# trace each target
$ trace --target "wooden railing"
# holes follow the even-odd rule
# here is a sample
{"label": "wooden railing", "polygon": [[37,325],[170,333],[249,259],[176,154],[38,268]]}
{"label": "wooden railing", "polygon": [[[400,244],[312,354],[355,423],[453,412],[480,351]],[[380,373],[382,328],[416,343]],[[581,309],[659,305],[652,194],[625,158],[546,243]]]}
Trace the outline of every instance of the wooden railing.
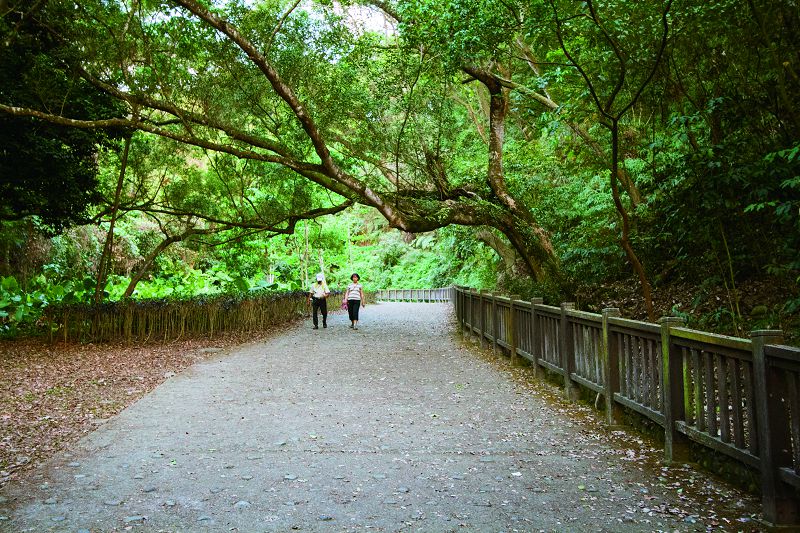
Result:
{"label": "wooden railing", "polygon": [[444,288],[422,289],[381,289],[376,291],[376,297],[378,301],[395,302],[447,302],[451,301],[453,289],[451,286]]}
{"label": "wooden railing", "polygon": [[774,524],[800,524],[800,348],[782,346],[782,332],[770,330],[754,331],[748,340],[687,329],[680,318],[667,317],[654,324],[621,318],[618,309],[605,309],[599,314],[577,311],[570,302],[557,307],[546,305],[539,298],[527,301],[457,286],[452,294],[457,318],[464,332],[477,337],[482,346],[509,353],[513,360],[521,357],[530,361],[535,372],[545,369],[562,376],[567,396],[574,399],[580,386],[603,395],[608,423],[618,423],[620,408],[630,409],[660,425],[665,430],[665,456],[668,461],[687,460],[689,439],[760,471],[764,516]]}

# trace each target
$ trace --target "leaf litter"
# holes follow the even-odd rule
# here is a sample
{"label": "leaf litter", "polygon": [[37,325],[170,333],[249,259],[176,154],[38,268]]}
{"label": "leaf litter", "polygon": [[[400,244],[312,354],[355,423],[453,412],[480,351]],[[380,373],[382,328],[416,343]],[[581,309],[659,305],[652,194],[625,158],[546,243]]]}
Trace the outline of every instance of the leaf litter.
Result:
{"label": "leaf litter", "polygon": [[0,488],[73,443],[165,381],[198,361],[212,357],[223,348],[257,340],[249,334],[226,334],[210,339],[205,338],[185,339],[169,343],[132,346],[117,343],[107,344],[50,343],[40,339],[0,340]]}

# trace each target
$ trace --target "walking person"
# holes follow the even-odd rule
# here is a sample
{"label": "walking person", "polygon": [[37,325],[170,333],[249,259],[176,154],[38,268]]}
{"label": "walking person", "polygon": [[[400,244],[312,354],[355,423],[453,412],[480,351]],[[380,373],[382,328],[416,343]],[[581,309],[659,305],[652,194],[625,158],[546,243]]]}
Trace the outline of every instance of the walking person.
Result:
{"label": "walking person", "polygon": [[313,329],[318,329],[318,310],[322,317],[323,328],[327,328],[327,299],[330,294],[330,291],[324,279],[324,275],[322,273],[318,273],[316,277],[316,283],[311,286],[309,293],[309,297],[311,301],[313,313]]}
{"label": "walking person", "polygon": [[365,299],[362,286],[359,282],[361,277],[356,273],[353,273],[350,278],[352,282],[347,288],[345,295],[349,317],[351,323],[350,328],[358,330],[359,308],[364,306]]}

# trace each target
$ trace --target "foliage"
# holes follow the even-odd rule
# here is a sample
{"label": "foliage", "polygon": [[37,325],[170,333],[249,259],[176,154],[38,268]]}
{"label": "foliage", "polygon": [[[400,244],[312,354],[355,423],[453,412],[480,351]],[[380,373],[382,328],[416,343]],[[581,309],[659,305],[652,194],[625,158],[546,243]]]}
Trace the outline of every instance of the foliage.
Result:
{"label": "foliage", "polygon": [[[97,157],[99,145],[108,145],[119,132],[98,130],[88,131],[43,123],[32,119],[0,115],[0,195],[3,199],[0,209],[0,220],[16,220],[35,214],[49,231],[58,232],[70,225],[87,221],[88,207],[98,203]],[[31,22],[31,12],[19,16],[11,10],[0,19],[0,100],[9,104],[45,110],[59,109],[66,114],[77,118],[114,117],[122,113],[120,104],[70,72],[64,65],[70,60],[65,46]],[[46,17],[52,13],[45,6],[38,15]]]}
{"label": "foliage", "polygon": [[[105,233],[116,216],[108,299],[180,298],[235,293],[253,289],[302,290],[321,262],[330,285],[342,287],[357,270],[368,288],[432,287],[456,283],[564,300],[593,287],[631,284],[632,262],[620,246],[621,214],[630,214],[630,241],[658,295],[678,283],[693,285],[701,296],[720,290],[730,303],[702,311],[703,320],[724,330],[738,329],[755,303],[742,301],[740,285],[762,278],[787,289],[778,310],[797,312],[800,246],[800,97],[798,15],[792,1],[630,2],[403,0],[381,3],[398,22],[391,32],[353,31],[354,20],[328,2],[230,2],[213,7],[253,48],[220,30],[191,2],[135,4],[91,1],[76,5],[44,1],[48,25],[30,23],[29,39],[12,39],[24,54],[23,72],[50,72],[56,86],[71,83],[78,102],[95,102],[89,80],[100,81],[118,104],[93,107],[97,115],[66,107],[60,115],[81,118],[119,117],[117,106],[138,117],[125,176],[118,142],[103,141],[95,159],[99,186],[86,183],[83,190],[99,192],[99,205],[91,211],[96,227],[76,229],[37,247],[28,245],[46,226],[0,228],[3,275],[14,274],[23,286],[42,269],[54,285],[96,276]],[[511,262],[475,236],[486,228],[516,254]],[[23,87],[9,82],[19,93],[0,92],[0,104],[15,103],[39,109],[37,101],[15,100]],[[0,119],[58,129],[6,111]],[[321,216],[346,201],[361,204],[333,216]],[[616,161],[621,193],[616,199],[610,183]],[[63,66],[76,58],[87,72],[77,75]],[[617,138],[610,136],[609,115],[618,121]]]}

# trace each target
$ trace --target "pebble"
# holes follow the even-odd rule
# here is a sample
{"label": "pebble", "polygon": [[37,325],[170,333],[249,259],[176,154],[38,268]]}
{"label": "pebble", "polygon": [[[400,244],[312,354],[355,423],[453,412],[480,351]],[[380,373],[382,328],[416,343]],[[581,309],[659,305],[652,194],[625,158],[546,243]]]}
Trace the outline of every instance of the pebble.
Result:
{"label": "pebble", "polygon": [[292,474],[288,474],[284,476],[284,479],[289,481],[293,481],[297,479],[297,476]]}
{"label": "pebble", "polygon": [[274,446],[279,447],[286,446],[287,444],[287,442],[285,441],[280,441],[273,443]]}
{"label": "pebble", "polygon": [[120,500],[107,500],[103,502],[103,504],[109,506],[118,506],[122,503],[121,502]]}
{"label": "pebble", "polygon": [[398,488],[398,492],[405,493],[411,492],[410,491],[410,489],[408,487],[402,486]]}
{"label": "pebble", "polygon": [[133,515],[124,518],[124,522],[129,524],[132,523],[139,523],[144,522],[145,518],[144,516],[140,515]]}
{"label": "pebble", "polygon": [[177,503],[173,500],[166,500],[164,504],[165,506],[170,507],[174,507],[176,504]]}
{"label": "pebble", "polygon": [[53,505],[58,503],[56,498],[52,497],[45,500],[44,499],[44,504],[49,505]]}
{"label": "pebble", "polygon": [[212,519],[213,518],[207,515],[200,515],[202,516],[198,517],[198,521],[211,521]]}
{"label": "pebble", "polygon": [[479,460],[479,462],[488,463],[496,462],[494,461],[496,460],[492,457],[486,456],[482,456]]}
{"label": "pebble", "polygon": [[133,479],[135,479],[139,480],[144,479],[144,476],[141,474],[137,474],[133,476]]}
{"label": "pebble", "polygon": [[263,456],[253,455],[249,456],[247,456],[247,460],[259,460],[263,459]]}
{"label": "pebble", "polygon": [[379,473],[373,475],[373,478],[378,480],[385,479],[387,478],[386,474]]}
{"label": "pebble", "polygon": [[76,468],[81,466],[81,463],[79,462],[71,462],[66,465],[69,467]]}
{"label": "pebble", "polygon": [[147,493],[151,493],[156,491],[157,490],[155,486],[149,486],[142,489],[142,492]]}
{"label": "pebble", "polygon": [[0,515],[0,521],[8,521],[9,519],[9,517],[2,515]]}
{"label": "pebble", "polygon": [[61,522],[66,520],[66,517],[64,516],[56,516],[51,518],[51,521],[56,522]]}
{"label": "pebble", "polygon": [[213,487],[209,489],[212,494],[216,494],[222,492],[224,489],[217,487]]}
{"label": "pebble", "polygon": [[247,501],[242,500],[237,502],[234,505],[235,508],[242,509],[251,507],[251,503]]}
{"label": "pebble", "polygon": [[387,499],[382,503],[389,505],[395,505],[398,503],[397,500],[391,499]]}
{"label": "pebble", "polygon": [[248,481],[253,479],[253,476],[251,475],[245,475],[241,476],[241,479],[244,480]]}
{"label": "pebble", "polygon": [[77,530],[77,533],[90,533],[92,532],[88,529],[81,529]]}
{"label": "pebble", "polygon": [[322,521],[332,521],[334,518],[332,516],[323,514],[319,516],[319,520]]}

